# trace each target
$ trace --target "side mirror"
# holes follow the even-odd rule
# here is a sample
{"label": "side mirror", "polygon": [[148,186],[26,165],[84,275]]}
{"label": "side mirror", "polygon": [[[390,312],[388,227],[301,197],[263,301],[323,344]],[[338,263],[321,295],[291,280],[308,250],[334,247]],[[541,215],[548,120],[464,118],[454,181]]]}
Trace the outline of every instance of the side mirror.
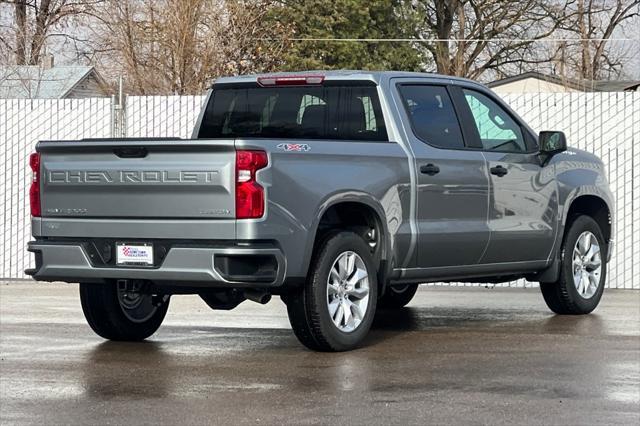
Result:
{"label": "side mirror", "polygon": [[561,152],[566,151],[567,147],[566,137],[564,133],[560,131],[542,131],[539,135],[539,141],[540,153],[550,157]]}

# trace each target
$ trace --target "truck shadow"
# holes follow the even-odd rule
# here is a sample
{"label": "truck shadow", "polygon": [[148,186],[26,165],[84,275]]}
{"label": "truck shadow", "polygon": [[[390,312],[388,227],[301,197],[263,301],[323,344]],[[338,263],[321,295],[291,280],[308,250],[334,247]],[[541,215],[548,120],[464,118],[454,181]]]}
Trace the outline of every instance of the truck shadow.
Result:
{"label": "truck shadow", "polygon": [[378,310],[372,328],[376,330],[399,331],[423,331],[437,328],[476,327],[481,328],[486,323],[494,324],[508,322],[510,325],[514,321],[537,321],[548,318],[550,314],[537,311],[526,311],[513,309],[494,309],[464,308],[434,307],[419,308],[415,307],[405,307],[400,309],[386,310]]}
{"label": "truck shadow", "polygon": [[473,332],[498,332],[507,334],[514,333],[594,335],[615,331],[617,327],[614,323],[604,321],[603,317],[595,313],[588,315],[557,315],[545,310],[458,308],[436,307],[405,307],[401,309],[389,310],[379,310],[376,314],[368,340],[367,345],[383,343],[387,339],[409,332],[446,333]]}

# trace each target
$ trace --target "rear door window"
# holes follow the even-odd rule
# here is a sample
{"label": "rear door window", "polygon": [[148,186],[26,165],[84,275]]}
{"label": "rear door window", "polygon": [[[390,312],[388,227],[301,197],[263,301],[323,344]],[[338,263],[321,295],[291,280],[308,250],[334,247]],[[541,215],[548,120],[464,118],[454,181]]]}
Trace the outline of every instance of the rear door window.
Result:
{"label": "rear door window", "polygon": [[388,139],[376,87],[342,86],[263,87],[215,87],[205,111],[198,138],[281,138],[387,141]]}
{"label": "rear door window", "polygon": [[398,86],[415,135],[424,142],[436,147],[448,149],[461,149],[465,147],[462,131],[452,102],[447,90],[444,86],[403,84]]}

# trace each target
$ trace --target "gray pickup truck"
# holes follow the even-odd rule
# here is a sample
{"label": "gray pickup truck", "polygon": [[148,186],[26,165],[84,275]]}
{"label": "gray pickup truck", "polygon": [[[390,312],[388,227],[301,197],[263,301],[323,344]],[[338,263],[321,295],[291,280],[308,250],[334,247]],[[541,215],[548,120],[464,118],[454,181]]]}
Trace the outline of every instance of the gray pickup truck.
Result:
{"label": "gray pickup truck", "polygon": [[612,250],[613,202],[602,161],[591,154],[567,147],[562,132],[534,132],[499,98],[477,82],[446,76],[416,73],[343,71],[233,77],[215,81],[190,139],[117,139],[39,142],[29,161],[35,175],[30,190],[33,240],[27,249],[35,256],[35,268],[25,271],[36,280],[79,282],[82,308],[89,325],[102,338],[117,340],[142,340],[156,332],[166,314],[171,294],[198,294],[212,309],[232,309],[247,299],[265,304],[275,294],[285,302],[293,331],[302,343],[313,350],[344,351],[358,346],[370,328],[377,308],[398,309],[410,302],[420,282],[502,282],[523,278],[539,282],[545,302],[557,314],[588,314],[598,305],[604,288],[607,264]]}

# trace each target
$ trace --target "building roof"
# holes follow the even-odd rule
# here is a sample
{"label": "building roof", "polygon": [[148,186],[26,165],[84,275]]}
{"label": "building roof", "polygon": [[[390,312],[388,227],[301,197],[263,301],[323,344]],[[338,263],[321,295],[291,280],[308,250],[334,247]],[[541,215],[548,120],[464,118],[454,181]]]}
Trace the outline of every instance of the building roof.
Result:
{"label": "building roof", "polygon": [[531,78],[540,80],[551,83],[586,92],[595,92],[628,91],[638,90],[640,84],[640,80],[615,80],[611,81],[605,80],[596,81],[575,79],[553,75],[544,74],[539,72],[532,71],[494,81],[487,84],[491,89],[503,85]]}
{"label": "building roof", "polygon": [[618,80],[616,81],[597,81],[596,84],[598,91],[606,92],[619,91],[635,91],[639,90],[640,86],[640,80],[634,80],[636,81],[628,80]]}
{"label": "building roof", "polygon": [[40,66],[5,66],[0,68],[0,98],[66,98],[72,90],[87,78],[95,78],[102,86],[104,82],[94,68],[90,66],[57,66],[49,68],[44,68]]}

